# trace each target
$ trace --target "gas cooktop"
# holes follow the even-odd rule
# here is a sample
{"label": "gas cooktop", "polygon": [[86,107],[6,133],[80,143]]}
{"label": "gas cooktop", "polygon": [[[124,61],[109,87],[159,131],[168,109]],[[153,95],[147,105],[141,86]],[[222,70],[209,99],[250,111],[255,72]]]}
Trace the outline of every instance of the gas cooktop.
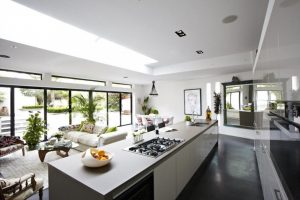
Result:
{"label": "gas cooktop", "polygon": [[183,139],[177,139],[179,138],[173,139],[161,137],[156,137],[158,138],[155,138],[139,144],[125,148],[124,150],[139,154],[156,158],[157,157],[161,155],[168,150],[172,148],[178,144],[184,141]]}

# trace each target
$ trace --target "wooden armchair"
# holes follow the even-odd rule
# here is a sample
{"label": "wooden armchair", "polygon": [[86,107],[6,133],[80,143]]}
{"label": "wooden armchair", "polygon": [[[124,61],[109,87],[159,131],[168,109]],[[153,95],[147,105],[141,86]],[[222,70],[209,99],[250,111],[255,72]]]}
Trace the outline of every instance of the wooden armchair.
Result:
{"label": "wooden armchair", "polygon": [[35,178],[35,174],[34,173],[30,173],[18,178],[6,179],[0,178],[0,200],[21,200],[26,199],[38,191],[40,200],[42,199],[43,193],[43,180],[41,179]]}

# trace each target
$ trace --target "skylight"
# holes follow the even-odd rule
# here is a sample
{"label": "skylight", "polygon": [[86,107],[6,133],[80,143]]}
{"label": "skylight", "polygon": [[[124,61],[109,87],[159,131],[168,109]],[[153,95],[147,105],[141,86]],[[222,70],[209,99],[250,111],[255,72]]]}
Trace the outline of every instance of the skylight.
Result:
{"label": "skylight", "polygon": [[113,42],[73,26],[64,22],[58,20],[29,8],[10,0],[0,0],[0,22],[1,26],[0,33],[0,38],[39,48],[76,57],[109,65],[143,73],[151,73],[151,69],[145,65],[155,63],[158,61]]}

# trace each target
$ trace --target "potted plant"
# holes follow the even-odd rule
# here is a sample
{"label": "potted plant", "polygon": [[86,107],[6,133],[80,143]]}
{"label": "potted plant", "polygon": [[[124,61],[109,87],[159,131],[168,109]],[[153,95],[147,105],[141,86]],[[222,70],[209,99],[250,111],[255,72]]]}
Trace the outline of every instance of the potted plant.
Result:
{"label": "potted plant", "polygon": [[28,119],[27,118],[28,125],[24,134],[23,138],[26,142],[28,146],[29,150],[34,150],[39,142],[41,137],[44,133],[46,129],[45,128],[45,121],[42,120],[39,114],[40,114],[39,112],[35,113],[29,112],[31,113]]}
{"label": "potted plant", "polygon": [[221,94],[219,93],[214,92],[214,112],[216,115],[216,116],[221,113]]}
{"label": "potted plant", "polygon": [[185,118],[186,125],[189,125],[187,126],[191,125],[191,120],[192,120],[190,116],[186,115]]}
{"label": "potted plant", "polygon": [[148,96],[146,97],[145,97],[142,104],[141,105],[142,110],[145,115],[149,115],[151,113],[151,109],[153,108],[149,107],[149,96]]}
{"label": "potted plant", "polygon": [[60,141],[63,136],[63,133],[62,132],[58,132],[54,134],[53,137],[57,138],[58,141]]}

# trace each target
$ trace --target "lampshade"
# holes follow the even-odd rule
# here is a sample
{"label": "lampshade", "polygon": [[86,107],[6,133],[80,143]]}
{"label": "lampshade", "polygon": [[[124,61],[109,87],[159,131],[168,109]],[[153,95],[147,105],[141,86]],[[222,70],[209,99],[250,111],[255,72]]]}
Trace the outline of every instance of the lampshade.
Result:
{"label": "lampshade", "polygon": [[158,94],[155,87],[155,81],[152,81],[152,88],[150,94],[152,96],[157,96]]}

